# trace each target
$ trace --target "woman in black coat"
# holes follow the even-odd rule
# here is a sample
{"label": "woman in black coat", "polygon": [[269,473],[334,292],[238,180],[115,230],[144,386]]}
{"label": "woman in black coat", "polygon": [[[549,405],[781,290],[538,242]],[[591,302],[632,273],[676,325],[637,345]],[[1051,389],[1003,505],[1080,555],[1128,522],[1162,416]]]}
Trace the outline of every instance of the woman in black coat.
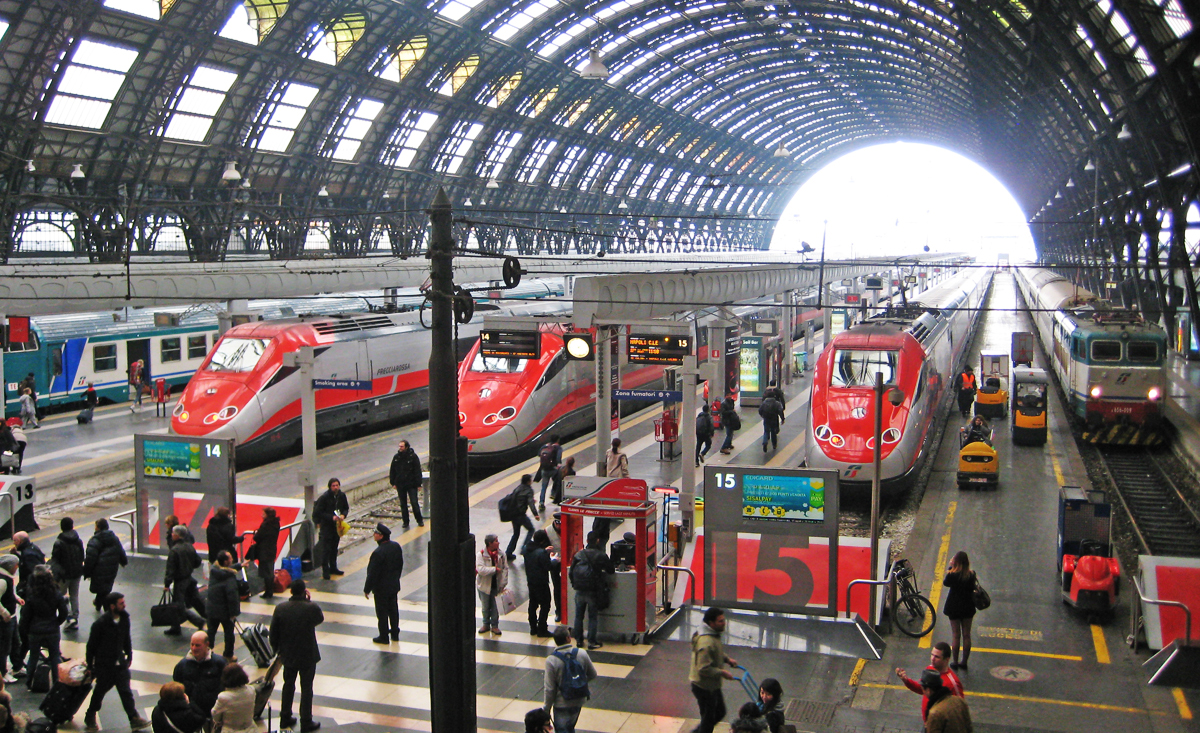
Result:
{"label": "woman in black coat", "polygon": [[[976,587],[976,574],[971,570],[969,558],[966,552],[960,550],[952,559],[942,584],[949,589],[943,611],[951,623],[953,660],[951,669],[967,671],[967,664],[971,650],[971,625],[976,611],[974,603],[974,591]],[[962,661],[959,665],[960,638],[962,651]]]}
{"label": "woman in black coat", "polygon": [[210,563],[215,563],[220,551],[228,551],[233,559],[237,560],[237,552],[235,546],[243,542],[245,538],[238,535],[231,516],[232,512],[228,507],[219,507],[209,522],[206,532],[206,539],[208,546],[208,558]]}
{"label": "woman in black coat", "polygon": [[225,639],[224,657],[230,662],[237,661],[234,655],[235,637],[234,620],[240,613],[240,595],[238,585],[238,566],[233,564],[231,553],[224,549],[217,555],[217,562],[210,570],[208,594],[205,605],[210,643],[215,647],[217,626],[223,627]]}
{"label": "woman in black coat", "polygon": [[278,539],[280,531],[280,521],[274,508],[266,507],[263,511],[263,521],[253,535],[254,544],[252,548],[254,554],[253,559],[258,563],[258,575],[262,578],[264,585],[264,591],[262,597],[268,599],[273,597],[274,591],[274,566],[278,548]]}
{"label": "woman in black coat", "polygon": [[109,526],[107,519],[101,518],[95,521],[95,531],[86,546],[83,577],[90,579],[90,591],[96,595],[94,605],[97,611],[104,611],[104,598],[111,592],[120,568],[128,564],[128,559],[123,545]]}
{"label": "woman in black coat", "polygon": [[26,601],[21,610],[19,625],[22,638],[27,639],[28,657],[26,668],[30,673],[27,684],[32,685],[39,661],[43,658],[42,649],[48,650],[48,662],[57,674],[57,665],[62,661],[60,647],[61,641],[60,626],[70,617],[65,597],[58,592],[52,573],[47,565],[38,565],[29,581]]}

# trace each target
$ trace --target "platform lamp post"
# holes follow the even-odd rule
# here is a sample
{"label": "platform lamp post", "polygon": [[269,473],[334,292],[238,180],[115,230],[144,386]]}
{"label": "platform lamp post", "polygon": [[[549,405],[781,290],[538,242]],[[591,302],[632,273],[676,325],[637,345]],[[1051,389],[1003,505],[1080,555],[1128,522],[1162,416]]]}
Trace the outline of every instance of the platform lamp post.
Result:
{"label": "platform lamp post", "polygon": [[[901,405],[906,397],[898,387],[885,387],[883,371],[877,369],[874,390],[874,405],[875,409],[874,424],[873,472],[871,492],[870,545],[870,574],[872,580],[879,580],[877,573],[879,554],[879,513],[881,496],[882,424],[883,401],[886,393],[888,401],[895,406]],[[877,594],[874,587],[871,588],[868,624],[872,626],[876,613]]]}

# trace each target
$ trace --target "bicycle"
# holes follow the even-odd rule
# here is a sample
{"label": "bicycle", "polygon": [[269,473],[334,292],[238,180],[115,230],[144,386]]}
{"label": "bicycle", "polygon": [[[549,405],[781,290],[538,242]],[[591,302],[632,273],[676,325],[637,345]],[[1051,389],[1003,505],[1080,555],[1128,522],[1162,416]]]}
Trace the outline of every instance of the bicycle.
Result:
{"label": "bicycle", "polygon": [[906,635],[917,638],[927,635],[932,631],[936,623],[936,612],[930,600],[921,594],[917,586],[915,571],[907,559],[898,559],[893,565],[889,578],[889,588],[891,595],[890,615],[896,627]]}

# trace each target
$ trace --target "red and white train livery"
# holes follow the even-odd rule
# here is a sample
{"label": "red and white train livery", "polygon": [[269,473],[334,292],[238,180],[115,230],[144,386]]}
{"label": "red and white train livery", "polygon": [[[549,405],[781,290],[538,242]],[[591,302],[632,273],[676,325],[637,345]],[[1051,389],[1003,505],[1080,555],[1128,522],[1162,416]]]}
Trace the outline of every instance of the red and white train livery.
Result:
{"label": "red and white train livery", "polygon": [[931,436],[942,398],[951,383],[978,322],[979,310],[990,283],[991,270],[980,270],[961,275],[922,294],[921,299],[899,310],[881,313],[835,336],[817,360],[806,423],[806,461],[809,468],[838,470],[841,488],[854,494],[870,488],[874,469],[874,398],[876,374],[882,372],[886,387],[899,387],[904,397],[899,406],[883,400],[881,482],[884,494],[900,493],[910,485],[930,451]]}

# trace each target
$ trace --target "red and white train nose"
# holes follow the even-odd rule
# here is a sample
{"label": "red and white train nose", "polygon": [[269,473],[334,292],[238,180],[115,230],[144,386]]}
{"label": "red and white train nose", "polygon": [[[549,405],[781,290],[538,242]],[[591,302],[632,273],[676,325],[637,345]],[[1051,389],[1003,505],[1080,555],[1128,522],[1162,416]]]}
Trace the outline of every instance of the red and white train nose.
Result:
{"label": "red and white train nose", "polygon": [[225,378],[207,377],[197,375],[173,411],[171,427],[174,434],[223,438],[233,438],[242,443],[263,421],[255,392],[240,381]]}

